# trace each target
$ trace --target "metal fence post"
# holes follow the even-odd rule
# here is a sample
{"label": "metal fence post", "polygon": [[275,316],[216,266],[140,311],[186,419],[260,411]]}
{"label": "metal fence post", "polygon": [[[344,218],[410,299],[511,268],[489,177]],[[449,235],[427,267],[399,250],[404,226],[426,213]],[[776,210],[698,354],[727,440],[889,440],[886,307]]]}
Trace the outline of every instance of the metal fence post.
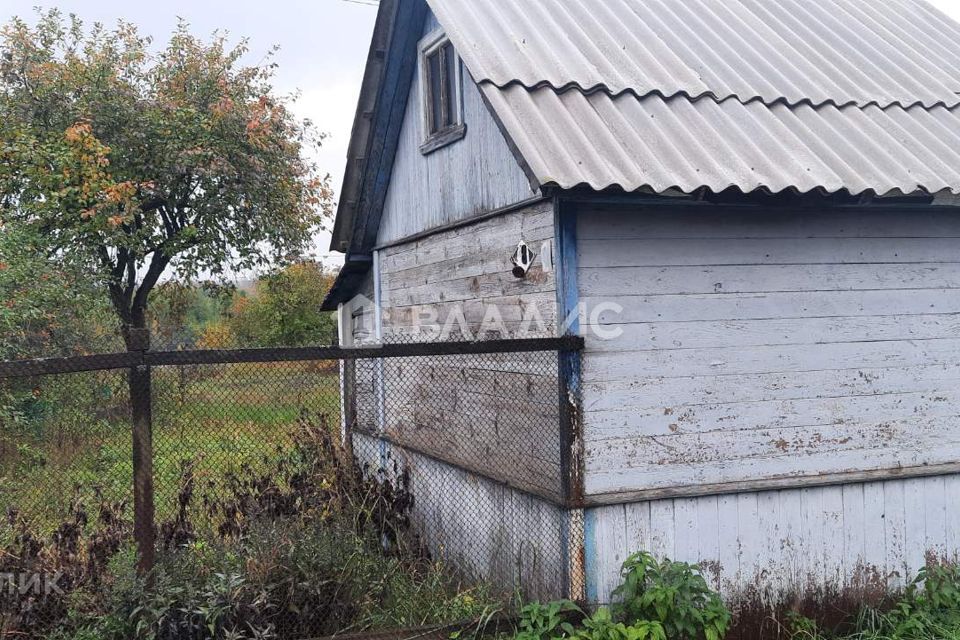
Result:
{"label": "metal fence post", "polygon": [[154,497],[153,472],[152,405],[151,369],[144,356],[150,346],[149,329],[131,329],[130,349],[140,355],[140,363],[128,370],[132,423],[132,450],[134,490],[134,535],[138,552],[138,573],[148,578],[148,585],[152,580],[151,576],[155,561]]}

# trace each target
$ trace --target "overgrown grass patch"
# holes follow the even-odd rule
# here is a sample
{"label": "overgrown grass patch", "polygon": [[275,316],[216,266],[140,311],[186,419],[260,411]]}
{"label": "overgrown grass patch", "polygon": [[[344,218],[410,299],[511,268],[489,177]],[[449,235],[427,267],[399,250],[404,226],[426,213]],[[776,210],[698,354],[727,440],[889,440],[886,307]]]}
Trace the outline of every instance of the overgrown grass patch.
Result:
{"label": "overgrown grass patch", "polygon": [[25,391],[16,425],[6,423],[0,438],[0,511],[10,514],[0,530],[0,571],[55,571],[67,576],[64,596],[45,599],[42,607],[15,599],[0,600],[0,627],[23,638],[153,638],[157,639],[310,637],[344,631],[449,622],[490,612],[496,600],[483,587],[467,584],[441,562],[433,561],[408,530],[411,498],[397,476],[390,481],[359,468],[339,445],[339,383],[336,370],[302,363],[157,369],[154,375],[154,481],[160,553],[152,593],[136,574],[132,541],[132,446],[123,372],[45,378],[41,389]]}

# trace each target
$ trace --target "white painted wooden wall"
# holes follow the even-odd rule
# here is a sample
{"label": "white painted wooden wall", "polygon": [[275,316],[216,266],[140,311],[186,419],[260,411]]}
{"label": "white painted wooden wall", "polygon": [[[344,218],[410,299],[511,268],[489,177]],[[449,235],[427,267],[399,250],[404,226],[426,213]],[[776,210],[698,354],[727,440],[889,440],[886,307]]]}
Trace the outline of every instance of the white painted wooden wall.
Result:
{"label": "white painted wooden wall", "polygon": [[735,608],[744,601],[769,605],[786,604],[801,598],[823,599],[842,593],[853,597],[875,593],[876,587],[893,590],[903,587],[924,564],[927,556],[957,561],[960,548],[960,510],[955,509],[960,495],[960,475],[950,475],[841,485],[658,500],[593,508],[586,513],[588,593],[593,600],[607,601],[618,582],[619,567],[627,555],[641,549],[676,560],[701,563],[706,578]]}
{"label": "white painted wooden wall", "polygon": [[600,324],[624,331],[617,340],[597,340],[587,328],[587,352],[583,369],[588,493],[604,501],[612,496],[648,492],[646,497],[711,492],[776,479],[791,487],[832,474],[929,472],[931,467],[950,471],[960,458],[960,364],[960,215],[953,212],[912,212],[836,210],[798,214],[668,211],[584,211],[578,222],[580,298],[589,306],[611,299],[623,305],[623,313],[601,313]]}
{"label": "white painted wooden wall", "polygon": [[[709,578],[732,601],[784,602],[797,597],[903,586],[924,563],[926,554],[955,559],[960,548],[960,475],[948,473],[960,458],[960,363],[960,213],[827,210],[795,214],[666,210],[582,211],[578,224],[579,290],[587,307],[612,299],[624,305],[624,312],[600,316],[604,328],[621,327],[622,337],[608,342],[594,338],[586,325],[587,349],[583,369],[588,501],[627,499],[628,503],[592,508],[586,514],[589,596],[604,601],[617,582],[618,566],[629,553],[643,549],[678,560],[702,562]],[[938,471],[942,475],[901,477]]]}
{"label": "white painted wooden wall", "polygon": [[355,436],[354,449],[357,457],[375,467],[384,459],[391,476],[404,469],[408,470],[414,502],[411,515],[414,526],[434,558],[463,571],[465,576],[481,580],[510,596],[520,587],[529,598],[553,599],[560,596],[564,567],[568,557],[565,534],[570,514],[564,510],[526,493],[398,447],[359,434]]}

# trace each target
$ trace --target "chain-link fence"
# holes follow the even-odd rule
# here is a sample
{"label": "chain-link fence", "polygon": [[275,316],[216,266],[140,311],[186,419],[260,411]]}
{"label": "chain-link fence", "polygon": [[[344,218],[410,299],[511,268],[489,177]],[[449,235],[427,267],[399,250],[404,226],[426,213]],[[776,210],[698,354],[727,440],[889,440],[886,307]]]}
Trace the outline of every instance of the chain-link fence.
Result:
{"label": "chain-link fence", "polygon": [[362,631],[479,620],[510,611],[518,598],[576,597],[582,581],[576,508],[577,419],[563,364],[578,355],[576,338],[402,345],[362,349],[312,348],[224,351],[138,352],[0,364],[0,637],[306,638]]}

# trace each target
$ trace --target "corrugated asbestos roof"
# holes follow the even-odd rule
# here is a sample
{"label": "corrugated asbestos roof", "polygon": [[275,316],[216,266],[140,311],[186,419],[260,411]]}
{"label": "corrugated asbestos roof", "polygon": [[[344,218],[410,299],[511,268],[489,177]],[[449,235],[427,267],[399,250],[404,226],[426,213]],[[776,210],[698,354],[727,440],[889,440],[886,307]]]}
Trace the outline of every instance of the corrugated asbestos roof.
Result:
{"label": "corrugated asbestos roof", "polygon": [[522,87],[484,90],[524,159],[541,184],[555,184],[567,189],[584,183],[598,190],[615,185],[631,191],[647,187],[657,193],[676,187],[687,193],[704,186],[716,192],[735,186],[746,192],[763,188],[776,192],[791,188],[804,192],[820,189],[830,192],[846,189],[855,194],[870,190],[875,193],[956,190],[960,187],[960,114],[944,107],[924,108],[833,106],[743,104],[735,100],[716,101],[622,95],[614,98],[605,93],[556,92],[546,87],[530,91]]}
{"label": "corrugated asbestos roof", "polygon": [[960,190],[960,26],[920,0],[428,0],[536,180],[543,185],[667,189],[676,186],[687,193],[699,187],[809,191],[900,192]]}

